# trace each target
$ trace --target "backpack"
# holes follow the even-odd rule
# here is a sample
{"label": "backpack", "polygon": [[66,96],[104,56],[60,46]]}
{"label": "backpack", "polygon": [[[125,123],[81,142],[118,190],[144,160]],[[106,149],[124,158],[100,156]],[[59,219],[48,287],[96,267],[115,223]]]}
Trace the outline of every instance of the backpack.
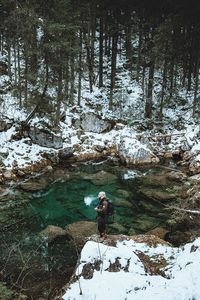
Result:
{"label": "backpack", "polygon": [[111,202],[107,199],[108,204],[107,211],[107,215],[109,216],[113,216],[115,212],[115,209],[113,203]]}

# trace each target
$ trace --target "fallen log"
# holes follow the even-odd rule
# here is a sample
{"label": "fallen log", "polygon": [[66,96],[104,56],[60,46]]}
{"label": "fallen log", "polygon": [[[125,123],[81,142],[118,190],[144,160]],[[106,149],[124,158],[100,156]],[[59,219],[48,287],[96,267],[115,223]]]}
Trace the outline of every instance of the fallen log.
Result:
{"label": "fallen log", "polygon": [[167,210],[175,210],[184,212],[194,214],[200,215],[200,211],[196,210],[185,209],[176,207],[175,206],[171,206],[171,207],[164,208]]}

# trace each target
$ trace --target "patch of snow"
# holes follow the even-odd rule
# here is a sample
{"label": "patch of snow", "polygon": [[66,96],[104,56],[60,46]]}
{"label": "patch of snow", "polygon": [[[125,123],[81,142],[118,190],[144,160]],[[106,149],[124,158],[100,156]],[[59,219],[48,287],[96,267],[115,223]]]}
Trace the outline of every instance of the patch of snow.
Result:
{"label": "patch of snow", "polygon": [[[184,248],[178,248],[162,245],[155,247],[151,247],[144,243],[138,243],[131,240],[128,241],[118,242],[116,247],[107,246],[103,244],[89,241],[85,245],[81,253],[80,264],[76,271],[76,276],[80,275],[83,268],[86,263],[94,263],[101,260],[100,271],[95,270],[91,279],[84,279],[81,274],[79,280],[71,284],[63,297],[64,300],[70,300],[74,299],[79,300],[102,300],[109,299],[122,300],[120,299],[135,300],[147,299],[150,300],[158,300],[162,299],[169,300],[179,300],[200,299],[200,279],[198,266],[200,262],[200,237],[192,243],[187,244]],[[146,271],[143,264],[136,253],[142,252],[149,256],[151,260],[156,259],[158,255],[167,260],[167,266],[165,271],[166,277],[159,275],[149,275]],[[117,272],[108,271],[109,266],[118,259],[121,269]],[[128,267],[128,271],[124,269]]]}

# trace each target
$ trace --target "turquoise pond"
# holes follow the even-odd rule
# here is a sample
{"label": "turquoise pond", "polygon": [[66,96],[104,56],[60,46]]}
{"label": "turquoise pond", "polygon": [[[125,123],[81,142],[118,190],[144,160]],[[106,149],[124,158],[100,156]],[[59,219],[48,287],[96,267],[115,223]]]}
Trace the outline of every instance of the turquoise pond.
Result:
{"label": "turquoise pond", "polygon": [[43,229],[48,225],[54,225],[64,227],[69,224],[82,220],[95,221],[96,215],[94,208],[98,204],[97,196],[100,191],[105,191],[108,198],[114,203],[116,212],[114,220],[114,224],[119,224],[124,233],[128,234],[131,228],[137,233],[140,233],[150,229],[163,222],[163,215],[159,217],[158,212],[163,211],[161,206],[152,202],[139,193],[142,186],[142,175],[145,172],[137,171],[129,171],[121,173],[113,169],[114,174],[107,171],[99,171],[96,173],[84,174],[86,173],[77,173],[71,174],[71,178],[64,179],[51,185],[47,191],[34,193],[32,195],[32,199],[26,210],[26,214],[31,216],[34,215],[38,218],[38,226]]}
{"label": "turquoise pond", "polygon": [[162,169],[157,168],[151,169],[129,170],[123,167],[99,165],[95,165],[85,165],[72,167],[66,170],[58,170],[54,173],[44,176],[48,186],[45,190],[32,193],[25,192],[17,188],[10,193],[10,201],[12,201],[12,208],[0,211],[1,232],[0,259],[0,269],[3,270],[0,275],[0,280],[18,290],[22,289],[30,299],[37,299],[41,297],[45,299],[53,299],[59,289],[69,280],[77,260],[77,252],[72,242],[66,239],[56,240],[52,243],[42,242],[39,233],[50,224],[64,228],[69,224],[79,221],[95,221],[96,215],[94,209],[97,203],[97,196],[100,191],[105,191],[109,199],[114,203],[116,211],[115,217],[108,227],[108,233],[119,234],[132,234],[143,233],[158,226],[166,227],[167,214],[163,211],[163,206],[145,196],[143,189],[164,191],[173,187],[164,179]]}

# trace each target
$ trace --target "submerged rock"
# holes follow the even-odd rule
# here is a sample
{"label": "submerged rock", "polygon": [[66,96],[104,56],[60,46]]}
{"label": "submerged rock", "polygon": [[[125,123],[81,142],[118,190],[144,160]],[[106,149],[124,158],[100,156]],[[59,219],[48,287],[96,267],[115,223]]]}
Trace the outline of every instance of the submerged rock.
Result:
{"label": "submerged rock", "polygon": [[127,190],[119,189],[115,192],[118,192],[116,193],[125,198],[129,198],[130,194]]}
{"label": "submerged rock", "polygon": [[51,242],[57,238],[65,236],[69,238],[68,232],[60,227],[51,225],[48,225],[41,233],[40,231],[40,236],[47,239],[49,243],[50,242]]}
{"label": "submerged rock", "polygon": [[49,183],[47,179],[43,177],[44,178],[41,178],[37,180],[30,180],[26,182],[24,182],[20,184],[20,188],[26,191],[33,192],[45,190],[48,187]]}
{"label": "submerged rock", "polygon": [[143,188],[139,190],[140,193],[146,197],[159,202],[166,202],[174,199],[178,196],[177,195],[176,193],[159,190],[156,190],[152,188]]}
{"label": "submerged rock", "polygon": [[117,176],[113,174],[102,170],[94,174],[85,174],[83,173],[81,174],[84,179],[89,180],[95,185],[101,185],[110,184],[116,181],[117,180]]}
{"label": "submerged rock", "polygon": [[116,199],[112,199],[114,200],[112,201],[115,206],[122,207],[131,208],[133,207],[132,203],[127,200],[119,198],[114,198]]}
{"label": "submerged rock", "polygon": [[127,228],[126,228],[122,225],[120,223],[114,222],[116,223],[109,224],[109,229],[110,229],[116,233],[114,234],[127,234],[127,230],[128,232]]}

